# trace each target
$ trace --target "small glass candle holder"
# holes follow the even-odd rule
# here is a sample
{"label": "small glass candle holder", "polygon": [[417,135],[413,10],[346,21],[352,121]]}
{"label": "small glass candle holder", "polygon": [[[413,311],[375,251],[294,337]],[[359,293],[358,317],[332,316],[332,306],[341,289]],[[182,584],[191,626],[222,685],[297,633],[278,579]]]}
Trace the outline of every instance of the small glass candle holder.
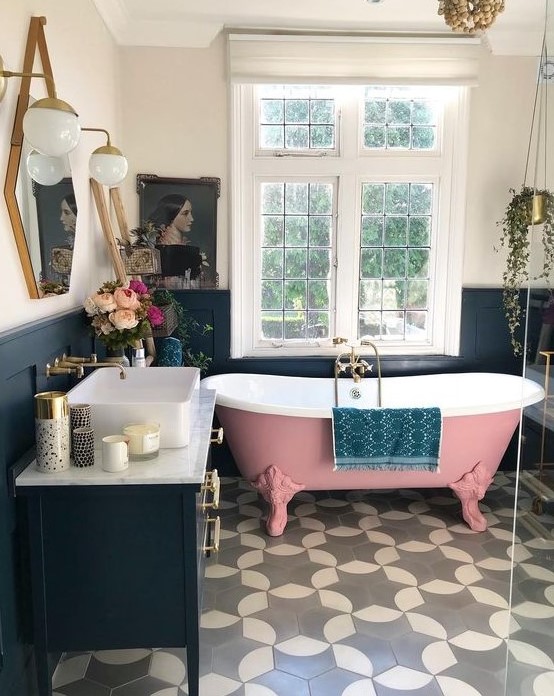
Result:
{"label": "small glass candle holder", "polygon": [[159,452],[160,432],[160,425],[157,423],[137,423],[124,426],[123,430],[123,434],[129,438],[129,459],[134,461],[149,460],[157,457]]}

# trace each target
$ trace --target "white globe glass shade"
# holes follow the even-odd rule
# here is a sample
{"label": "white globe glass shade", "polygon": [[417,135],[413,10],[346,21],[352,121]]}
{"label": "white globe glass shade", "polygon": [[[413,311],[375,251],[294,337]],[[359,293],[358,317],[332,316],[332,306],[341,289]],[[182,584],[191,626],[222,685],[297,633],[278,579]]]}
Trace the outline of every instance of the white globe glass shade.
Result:
{"label": "white globe glass shade", "polygon": [[35,108],[31,107],[26,112],[23,119],[23,130],[26,138],[33,148],[46,155],[57,157],[68,153],[76,147],[79,141],[80,133],[80,127],[77,116],[72,112],[49,108]]}
{"label": "white globe glass shade", "polygon": [[100,153],[95,152],[91,156],[89,162],[89,170],[90,176],[100,183],[109,187],[117,186],[126,176],[128,171],[128,163],[126,159],[123,155]]}
{"label": "white globe glass shade", "polygon": [[68,173],[68,166],[67,157],[54,157],[40,153],[33,149],[27,158],[27,170],[32,179],[40,184],[49,186],[59,183]]}

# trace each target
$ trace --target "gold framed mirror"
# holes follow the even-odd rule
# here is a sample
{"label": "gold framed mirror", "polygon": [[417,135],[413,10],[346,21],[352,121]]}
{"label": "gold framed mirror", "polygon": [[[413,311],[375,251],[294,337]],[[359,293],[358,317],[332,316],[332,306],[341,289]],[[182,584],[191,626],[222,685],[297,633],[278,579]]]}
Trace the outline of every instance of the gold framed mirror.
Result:
{"label": "gold framed mirror", "polygon": [[46,17],[31,17],[28,33],[22,72],[26,73],[21,79],[15,114],[5,181],[4,194],[25,282],[31,299],[39,299],[45,296],[67,292],[69,288],[77,212],[73,184],[69,170],[60,182],[52,186],[44,186],[33,181],[27,171],[27,157],[30,153],[30,149],[23,136],[23,118],[32,100],[30,89],[35,58],[38,50],[48,97],[55,96],[54,80],[44,32]]}

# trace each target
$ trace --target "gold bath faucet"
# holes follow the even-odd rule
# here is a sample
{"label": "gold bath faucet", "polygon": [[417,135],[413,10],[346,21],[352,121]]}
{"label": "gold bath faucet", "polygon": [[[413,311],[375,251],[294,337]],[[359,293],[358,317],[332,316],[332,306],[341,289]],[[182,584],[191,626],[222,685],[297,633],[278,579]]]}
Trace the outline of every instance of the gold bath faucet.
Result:
{"label": "gold bath faucet", "polygon": [[117,362],[98,362],[96,354],[92,353],[89,358],[78,356],[68,356],[64,353],[61,357],[56,357],[53,364],[47,363],[45,373],[47,378],[55,375],[66,374],[74,374],[79,380],[83,377],[85,368],[96,368],[105,367],[116,368],[120,370],[120,379],[125,379],[127,375],[124,366]]}
{"label": "gold bath faucet", "polygon": [[[333,345],[340,345],[344,344],[350,351],[341,353],[336,357],[334,367],[335,389],[335,401],[338,406],[338,388],[337,381],[340,375],[350,373],[355,383],[359,383],[366,373],[372,371],[373,365],[371,365],[365,360],[361,358],[359,352],[356,352],[356,347],[352,344],[348,344],[348,339],[340,337],[333,337]],[[363,338],[360,342],[360,346],[368,346],[372,348],[375,354],[377,368],[378,386],[378,406],[381,407],[381,368],[379,352],[375,344]]]}

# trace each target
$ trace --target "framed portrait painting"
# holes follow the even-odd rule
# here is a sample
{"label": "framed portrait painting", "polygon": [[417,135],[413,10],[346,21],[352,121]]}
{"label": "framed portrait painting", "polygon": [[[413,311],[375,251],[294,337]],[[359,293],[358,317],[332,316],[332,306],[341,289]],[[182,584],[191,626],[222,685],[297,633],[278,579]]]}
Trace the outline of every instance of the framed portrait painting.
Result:
{"label": "framed portrait painting", "polygon": [[68,286],[71,272],[77,215],[77,209],[73,186],[72,178],[68,177],[53,185],[42,185],[33,181],[33,194],[35,198],[40,254],[40,269],[39,276],[40,280],[61,283]]}
{"label": "framed portrait painting", "polygon": [[156,233],[155,247],[160,251],[161,273],[158,283],[161,287],[176,289],[218,288],[218,276],[216,268],[217,228],[217,203],[220,193],[220,179],[205,177],[194,179],[160,177],[150,174],[137,174],[137,192],[139,196],[139,217],[141,226],[149,225]]}

